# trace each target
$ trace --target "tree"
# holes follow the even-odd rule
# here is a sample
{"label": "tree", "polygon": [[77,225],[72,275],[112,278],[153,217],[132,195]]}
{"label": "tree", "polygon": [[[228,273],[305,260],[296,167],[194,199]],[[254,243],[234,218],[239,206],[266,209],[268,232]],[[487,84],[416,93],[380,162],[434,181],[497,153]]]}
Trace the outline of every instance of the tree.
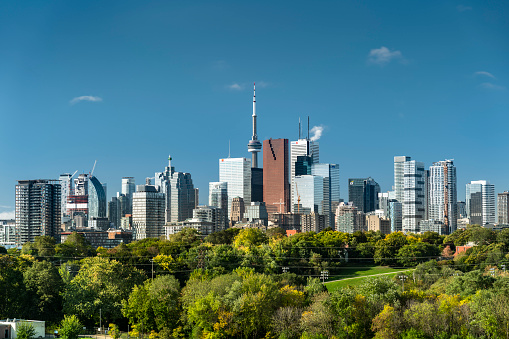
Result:
{"label": "tree", "polygon": [[59,330],[59,333],[62,339],[78,339],[78,337],[81,333],[83,325],[80,322],[77,316],[73,315],[69,316],[65,315],[63,320],[61,322]]}
{"label": "tree", "polygon": [[122,265],[119,261],[98,257],[86,258],[81,261],[81,268],[78,274],[74,277],[66,288],[63,294],[65,314],[76,314],[87,326],[93,326],[99,323],[99,312],[102,312],[102,318],[104,322],[109,321],[114,322],[122,318],[121,305],[122,300],[127,299],[134,286],[142,283],[145,277],[141,271],[126,265]]}
{"label": "tree", "polygon": [[458,294],[464,297],[475,294],[479,290],[491,288],[495,280],[493,277],[485,275],[479,270],[475,270],[470,272],[469,272],[462,276],[455,276],[452,282],[447,286],[446,291],[449,295]]}
{"label": "tree", "polygon": [[401,265],[409,267],[412,266],[416,266],[418,263],[428,261],[428,260],[437,258],[440,254],[440,249],[436,246],[428,243],[422,242],[417,242],[415,243],[406,245],[399,249],[397,256],[398,257],[398,261]]}
{"label": "tree", "polygon": [[85,238],[84,235],[76,232],[72,232],[63,243],[56,245],[56,255],[63,258],[78,258],[91,256],[95,254],[94,250],[90,244]]}
{"label": "tree", "polygon": [[28,293],[30,313],[34,318],[46,321],[50,323],[54,323],[59,321],[61,317],[62,307],[62,299],[61,294],[63,290],[63,281],[56,267],[47,261],[41,262],[34,262],[32,266],[25,271],[23,275],[23,279]]}
{"label": "tree", "polygon": [[0,246],[0,255],[6,254],[8,253],[6,248],[2,246]]}
{"label": "tree", "polygon": [[228,229],[212,233],[206,237],[205,237],[204,241],[207,242],[214,244],[232,244],[234,239],[238,234],[241,230],[242,229],[236,228],[228,228]]}
{"label": "tree", "polygon": [[127,300],[122,303],[122,312],[124,316],[128,318],[130,323],[134,325],[139,325],[143,323],[144,332],[152,330],[160,331],[164,328],[172,329],[176,327],[180,312],[179,302],[180,290],[180,284],[172,275],[164,275],[158,277],[153,280],[148,280],[142,285],[135,286]]}
{"label": "tree", "polygon": [[119,339],[121,335],[121,333],[119,327],[115,324],[111,324],[113,323],[109,324],[109,335],[114,339]]}
{"label": "tree", "polygon": [[279,227],[272,227],[274,228],[270,228],[266,231],[266,235],[270,238],[281,238],[285,236],[286,236],[286,231]]}
{"label": "tree", "polygon": [[245,247],[258,246],[262,244],[262,243],[266,243],[268,239],[265,233],[260,230],[256,228],[248,228],[240,231],[238,235],[235,238],[233,243],[236,248]]}
{"label": "tree", "polygon": [[400,248],[408,244],[407,237],[401,232],[395,232],[390,234],[384,239],[376,241],[376,246],[374,258],[376,263],[394,265],[397,261],[397,254]]}
{"label": "tree", "polygon": [[34,326],[31,323],[27,322],[21,322],[18,326],[17,324],[16,333],[16,338],[21,339],[31,339],[35,337],[36,333]]}

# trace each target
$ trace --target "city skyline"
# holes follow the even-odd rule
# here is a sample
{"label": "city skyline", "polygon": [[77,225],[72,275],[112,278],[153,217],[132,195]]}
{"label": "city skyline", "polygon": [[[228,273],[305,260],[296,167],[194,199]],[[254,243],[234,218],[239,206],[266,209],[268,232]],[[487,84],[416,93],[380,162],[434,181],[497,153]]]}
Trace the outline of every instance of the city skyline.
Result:
{"label": "city skyline", "polygon": [[292,142],[298,139],[298,119],[310,116],[312,127],[318,126],[321,162],[340,164],[341,198],[347,199],[347,178],[373,177],[384,192],[393,189],[393,156],[407,155],[427,167],[444,159],[453,159],[457,170],[458,200],[465,200],[465,184],[477,180],[489,180],[498,194],[509,189],[501,140],[507,123],[509,67],[506,61],[509,5],[503,2],[435,2],[386,6],[373,1],[360,6],[353,2],[327,3],[328,11],[297,2],[291,6],[266,2],[248,5],[222,2],[214,8],[206,4],[166,4],[158,1],[147,7],[128,1],[121,7],[114,4],[89,4],[82,6],[63,3],[2,4],[0,33],[6,45],[0,56],[0,133],[2,140],[0,151],[0,217],[14,212],[16,180],[57,179],[62,173],[88,173],[98,159],[94,174],[103,183],[108,183],[107,201],[121,189],[121,177],[133,176],[140,185],[164,165],[167,154],[171,153],[179,169],[192,174],[194,186],[201,190],[200,204],[207,204],[208,183],[218,180],[217,159],[226,158],[231,146],[231,157],[250,157],[245,144],[252,136],[252,83],[258,84],[257,129],[258,140],[285,138]]}

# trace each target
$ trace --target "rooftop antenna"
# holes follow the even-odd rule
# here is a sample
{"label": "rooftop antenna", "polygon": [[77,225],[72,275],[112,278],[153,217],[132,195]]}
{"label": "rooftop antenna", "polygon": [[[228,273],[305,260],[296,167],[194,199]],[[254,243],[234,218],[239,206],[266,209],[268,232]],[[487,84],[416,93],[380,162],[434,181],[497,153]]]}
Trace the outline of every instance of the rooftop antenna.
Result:
{"label": "rooftop antenna", "polygon": [[301,139],[301,120],[299,116],[299,139]]}
{"label": "rooftop antenna", "polygon": [[309,140],[309,125],[310,127],[309,120],[309,115],[308,117],[308,127],[307,140]]}
{"label": "rooftop antenna", "polygon": [[229,149],[228,158],[230,158],[230,153],[231,155],[230,150],[230,139],[229,141]]}

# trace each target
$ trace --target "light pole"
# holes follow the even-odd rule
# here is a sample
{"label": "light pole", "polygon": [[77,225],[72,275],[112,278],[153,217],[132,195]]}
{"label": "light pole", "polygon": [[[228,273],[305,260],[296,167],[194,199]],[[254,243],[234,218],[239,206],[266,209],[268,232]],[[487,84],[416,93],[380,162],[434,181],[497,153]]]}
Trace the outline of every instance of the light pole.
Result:
{"label": "light pole", "polygon": [[287,273],[289,271],[289,267],[285,267],[287,266],[283,267],[282,268],[283,273]]}

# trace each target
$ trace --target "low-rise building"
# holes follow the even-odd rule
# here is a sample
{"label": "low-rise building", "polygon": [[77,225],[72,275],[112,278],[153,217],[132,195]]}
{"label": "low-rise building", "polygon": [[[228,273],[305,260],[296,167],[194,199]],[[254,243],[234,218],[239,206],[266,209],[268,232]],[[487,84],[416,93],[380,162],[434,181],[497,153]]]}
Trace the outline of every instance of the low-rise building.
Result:
{"label": "low-rise building", "polygon": [[366,222],[367,230],[370,231],[380,232],[383,234],[390,234],[391,232],[391,223],[390,219],[385,217],[381,217],[380,215],[372,214],[368,214],[370,215],[366,215]]}
{"label": "low-rise building", "polygon": [[17,331],[20,325],[26,323],[31,324],[35,331],[33,338],[45,338],[45,321],[31,320],[18,319],[14,318],[15,319],[8,319],[0,320],[0,333],[2,339],[15,339],[17,336]]}
{"label": "low-rise building", "polygon": [[302,232],[308,232],[312,231],[318,233],[325,229],[326,227],[326,217],[327,216],[312,212],[311,214],[307,215],[302,215],[301,219],[302,227]]}

